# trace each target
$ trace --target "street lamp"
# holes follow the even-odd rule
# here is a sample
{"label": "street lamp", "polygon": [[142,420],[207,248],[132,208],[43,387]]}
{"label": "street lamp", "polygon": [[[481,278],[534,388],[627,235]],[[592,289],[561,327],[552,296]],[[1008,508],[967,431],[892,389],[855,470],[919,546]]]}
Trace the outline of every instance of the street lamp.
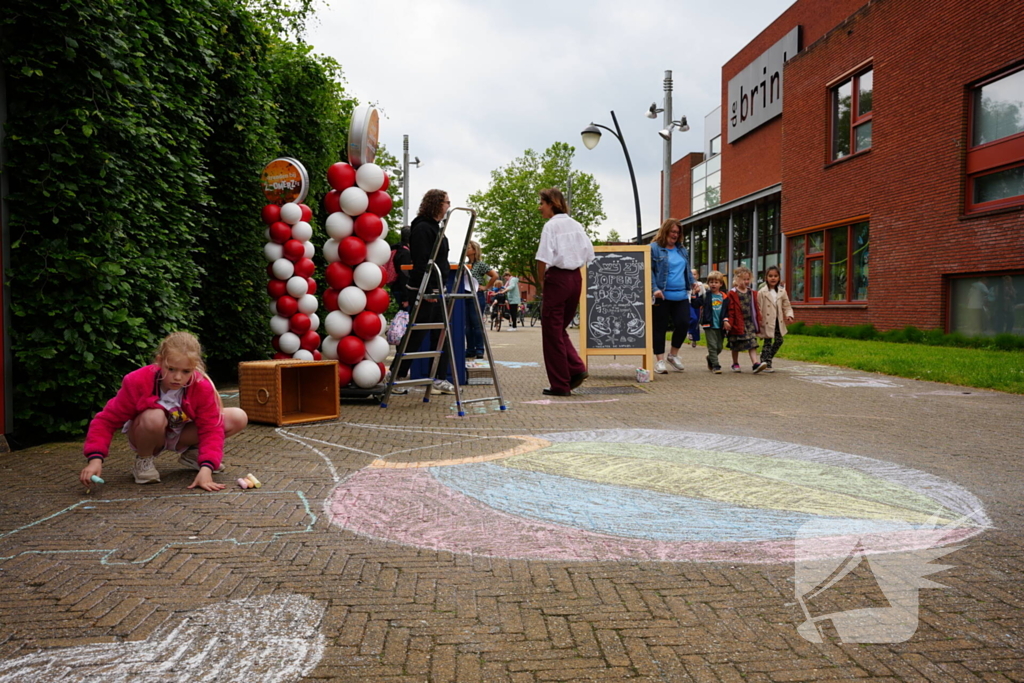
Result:
{"label": "street lamp", "polygon": [[636,240],[637,244],[641,244],[642,238],[641,216],[638,191],[634,172],[630,157],[614,112],[610,111],[615,130],[593,122],[581,132],[582,141],[588,150],[594,149],[600,141],[602,135],[601,129],[608,131],[616,137],[622,146],[630,176],[633,191],[635,207],[637,235]]}
{"label": "street lamp", "polygon": [[[403,163],[402,182],[403,188],[402,192],[403,204],[403,227],[409,227],[409,208],[410,204],[409,193],[409,168],[410,164],[409,155],[409,135],[403,135]],[[418,168],[422,165],[418,155],[411,164]]]}
{"label": "street lamp", "polygon": [[664,108],[659,108],[653,102],[645,116],[651,119],[655,119],[659,113],[663,113],[664,128],[658,133],[664,140],[663,148],[662,209],[662,221],[670,217],[671,207],[670,197],[671,187],[671,168],[672,164],[671,141],[671,133],[675,129],[685,133],[689,128],[685,115],[678,121],[672,121],[672,97],[673,83],[671,70],[666,70],[664,80]]}

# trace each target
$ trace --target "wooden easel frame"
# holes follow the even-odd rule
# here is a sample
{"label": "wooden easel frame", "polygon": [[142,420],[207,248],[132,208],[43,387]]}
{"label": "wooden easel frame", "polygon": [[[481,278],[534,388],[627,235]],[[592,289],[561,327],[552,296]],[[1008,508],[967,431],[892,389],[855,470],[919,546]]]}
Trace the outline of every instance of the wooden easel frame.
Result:
{"label": "wooden easel frame", "polygon": [[580,304],[580,329],[579,352],[582,361],[589,367],[589,356],[642,356],[642,367],[653,373],[654,364],[653,341],[652,276],[650,245],[629,246],[621,245],[603,245],[594,247],[595,253],[631,253],[640,252],[644,254],[644,278],[645,336],[645,347],[623,348],[604,348],[594,349],[588,348],[588,323],[587,296],[588,268],[584,266],[582,270],[583,283]]}

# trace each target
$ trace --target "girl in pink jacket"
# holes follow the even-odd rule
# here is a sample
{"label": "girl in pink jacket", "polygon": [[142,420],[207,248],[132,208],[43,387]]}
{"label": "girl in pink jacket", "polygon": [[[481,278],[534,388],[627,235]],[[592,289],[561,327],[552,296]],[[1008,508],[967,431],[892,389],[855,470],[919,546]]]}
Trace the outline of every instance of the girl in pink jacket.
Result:
{"label": "girl in pink jacket", "polygon": [[208,491],[220,491],[225,485],[214,482],[212,473],[223,471],[222,463],[224,439],[241,431],[248,424],[245,412],[238,408],[224,408],[215,386],[206,374],[199,341],[189,332],[176,332],[163,339],[152,363],[124,376],[120,390],[90,422],[83,450],[89,464],[80,472],[80,481],[89,489],[93,475],[99,476],[114,433],[118,428],[128,435],[128,444],[136,454],[132,473],[137,484],[157,483],[161,480],[154,464],[154,458],[165,450],[179,453],[179,463],[198,472],[189,489],[198,487]]}

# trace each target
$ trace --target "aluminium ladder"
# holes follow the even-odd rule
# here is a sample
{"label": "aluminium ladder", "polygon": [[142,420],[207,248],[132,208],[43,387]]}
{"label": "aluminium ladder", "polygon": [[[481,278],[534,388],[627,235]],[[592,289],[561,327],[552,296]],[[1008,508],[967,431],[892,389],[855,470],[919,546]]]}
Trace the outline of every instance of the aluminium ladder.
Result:
{"label": "aluminium ladder", "polygon": [[[429,402],[433,387],[434,376],[442,355],[447,354],[452,376],[457,413],[460,417],[465,416],[465,405],[497,400],[501,411],[507,410],[500,387],[489,340],[483,329],[483,320],[476,292],[470,291],[471,277],[465,256],[471,240],[476,219],[476,210],[462,207],[452,207],[446,214],[442,222],[410,313],[410,321],[392,361],[387,388],[381,403],[381,408],[386,408],[394,388],[424,385],[425,389],[424,402]],[[496,395],[462,401],[454,350],[451,339],[451,319],[455,302],[460,299],[466,300],[474,309],[480,321],[486,356]],[[445,292],[446,279],[436,259],[452,214],[458,211],[464,211],[470,213],[470,220],[453,281],[453,292]],[[432,358],[430,371],[426,377],[417,379],[398,379],[402,361],[421,358]],[[436,349],[425,351],[407,349],[412,333],[417,330],[440,330]],[[441,299],[442,322],[418,322],[420,309],[425,299]],[[427,292],[429,284],[435,275],[440,289]],[[463,282],[467,291],[463,292]]]}

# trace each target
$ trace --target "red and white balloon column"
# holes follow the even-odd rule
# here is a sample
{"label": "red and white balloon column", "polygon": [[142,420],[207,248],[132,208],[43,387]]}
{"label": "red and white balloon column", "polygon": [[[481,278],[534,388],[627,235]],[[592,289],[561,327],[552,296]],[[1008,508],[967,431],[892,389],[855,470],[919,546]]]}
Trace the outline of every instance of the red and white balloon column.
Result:
{"label": "red and white balloon column", "polygon": [[268,263],[268,292],[271,298],[270,309],[273,316],[270,321],[275,359],[321,360],[319,332],[320,321],[317,315],[318,301],[315,295],[317,286],[313,277],[315,266],[313,261],[314,247],[310,240],[314,232],[309,222],[313,212],[305,204],[290,202],[280,205],[267,203],[262,210],[262,218],[269,226],[266,231],[267,242],[263,250]]}
{"label": "red and white balloon column", "polygon": [[328,265],[325,273],[328,287],[324,294],[326,336],[322,345],[322,353],[325,358],[338,360],[341,387],[352,383],[361,388],[372,388],[384,379],[386,369],[383,363],[389,352],[389,345],[384,337],[388,324],[384,314],[391,299],[384,288],[385,266],[392,250],[384,238],[388,230],[385,218],[392,209],[392,200],[386,191],[390,180],[380,167],[372,163],[364,163],[356,167],[340,161],[328,168],[327,179],[332,189],[323,199],[328,216],[325,225],[329,237],[323,247],[323,254]]}

